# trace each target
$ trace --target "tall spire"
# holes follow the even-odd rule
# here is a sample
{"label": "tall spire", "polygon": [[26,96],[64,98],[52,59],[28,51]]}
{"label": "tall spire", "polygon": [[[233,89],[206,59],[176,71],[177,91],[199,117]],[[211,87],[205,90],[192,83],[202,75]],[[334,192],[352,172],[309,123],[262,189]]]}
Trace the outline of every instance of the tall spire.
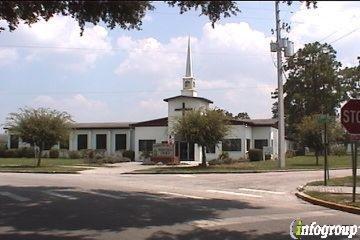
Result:
{"label": "tall spire", "polygon": [[188,45],[187,54],[186,69],[186,73],[185,77],[192,77],[192,64],[191,53],[190,36],[188,38]]}

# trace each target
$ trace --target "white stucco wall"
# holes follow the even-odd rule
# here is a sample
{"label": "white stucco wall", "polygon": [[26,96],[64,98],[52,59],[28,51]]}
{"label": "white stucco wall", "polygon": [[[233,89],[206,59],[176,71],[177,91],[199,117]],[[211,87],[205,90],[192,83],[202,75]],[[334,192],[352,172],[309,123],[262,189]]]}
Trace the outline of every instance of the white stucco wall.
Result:
{"label": "white stucco wall", "polygon": [[191,108],[195,110],[201,109],[202,108],[206,109],[209,107],[209,103],[203,100],[194,98],[175,98],[177,99],[169,100],[168,103],[168,126],[169,136],[172,132],[173,128],[173,124],[176,119],[182,116],[182,111],[177,111],[174,109],[181,109],[183,105],[181,104],[185,103],[185,107],[187,108]]}
{"label": "white stucco wall", "polygon": [[163,141],[167,141],[168,139],[168,127],[160,126],[149,126],[147,127],[135,127],[134,142],[135,148],[135,161],[141,161],[140,157],[141,153],[140,151],[139,153],[139,140],[156,140],[156,143],[160,143]]}
{"label": "white stucco wall", "polygon": [[71,133],[69,137],[69,150],[75,151],[78,150],[77,141],[77,139],[78,135],[83,134],[87,134],[88,140],[87,145],[88,143],[88,149],[96,149],[96,135],[99,134],[106,134],[107,136],[106,145],[107,143],[107,153],[110,154],[115,153],[115,135],[118,134],[126,134],[126,150],[130,150],[131,148],[131,129],[91,129],[87,130],[75,130],[71,131]]}

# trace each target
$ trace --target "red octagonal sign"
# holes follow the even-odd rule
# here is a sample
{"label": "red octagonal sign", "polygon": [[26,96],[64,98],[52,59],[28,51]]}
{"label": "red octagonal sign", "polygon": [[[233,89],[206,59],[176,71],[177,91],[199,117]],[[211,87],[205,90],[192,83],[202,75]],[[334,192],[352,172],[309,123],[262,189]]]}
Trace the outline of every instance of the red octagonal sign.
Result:
{"label": "red octagonal sign", "polygon": [[342,124],[350,134],[360,134],[360,99],[350,99],[341,109],[341,122]]}

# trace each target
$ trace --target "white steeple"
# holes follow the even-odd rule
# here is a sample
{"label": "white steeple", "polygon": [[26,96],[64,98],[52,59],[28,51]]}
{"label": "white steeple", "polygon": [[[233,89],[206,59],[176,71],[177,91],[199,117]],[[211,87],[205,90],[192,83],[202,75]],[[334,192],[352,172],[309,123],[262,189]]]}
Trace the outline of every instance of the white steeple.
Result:
{"label": "white steeple", "polygon": [[192,67],[191,50],[190,38],[189,36],[188,41],[187,55],[186,66],[186,73],[185,77],[192,77]]}
{"label": "white steeple", "polygon": [[187,55],[186,64],[186,70],[185,77],[183,77],[183,88],[181,91],[181,95],[189,96],[193,96],[196,97],[197,95],[197,93],[195,89],[195,80],[193,76],[192,69],[191,47],[190,41],[190,37],[189,36],[188,41]]}

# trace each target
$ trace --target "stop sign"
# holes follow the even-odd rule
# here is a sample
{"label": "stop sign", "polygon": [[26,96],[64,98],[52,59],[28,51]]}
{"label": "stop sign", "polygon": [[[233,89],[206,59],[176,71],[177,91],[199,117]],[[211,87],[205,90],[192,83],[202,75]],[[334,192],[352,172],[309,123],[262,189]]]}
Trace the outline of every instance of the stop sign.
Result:
{"label": "stop sign", "polygon": [[360,99],[350,99],[341,109],[341,122],[342,124],[350,134],[360,134]]}

